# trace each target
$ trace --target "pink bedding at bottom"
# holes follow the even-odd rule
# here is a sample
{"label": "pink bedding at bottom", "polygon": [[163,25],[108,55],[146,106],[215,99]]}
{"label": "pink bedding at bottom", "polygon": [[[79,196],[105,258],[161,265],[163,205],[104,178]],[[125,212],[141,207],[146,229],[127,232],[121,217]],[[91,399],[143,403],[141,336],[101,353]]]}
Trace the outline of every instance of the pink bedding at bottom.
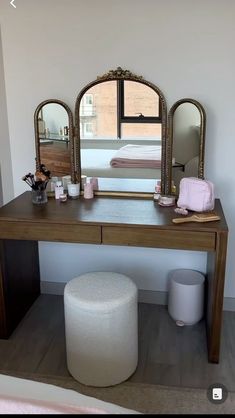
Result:
{"label": "pink bedding at bottom", "polygon": [[0,396],[0,414],[92,414],[107,414],[107,411],[102,410],[97,408],[83,407],[72,405],[63,404],[36,400],[22,399],[15,397]]}

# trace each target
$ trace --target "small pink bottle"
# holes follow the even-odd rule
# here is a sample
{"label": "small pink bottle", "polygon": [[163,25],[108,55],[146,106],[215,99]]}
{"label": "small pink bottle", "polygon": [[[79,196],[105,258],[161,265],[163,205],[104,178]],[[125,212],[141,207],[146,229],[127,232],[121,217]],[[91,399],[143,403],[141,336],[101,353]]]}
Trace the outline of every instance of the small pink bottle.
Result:
{"label": "small pink bottle", "polygon": [[94,197],[93,185],[90,183],[85,183],[84,186],[84,198],[86,199],[90,199]]}
{"label": "small pink bottle", "polygon": [[99,186],[98,185],[98,178],[94,177],[93,176],[90,180],[91,185],[92,183],[93,189],[94,190],[98,190]]}

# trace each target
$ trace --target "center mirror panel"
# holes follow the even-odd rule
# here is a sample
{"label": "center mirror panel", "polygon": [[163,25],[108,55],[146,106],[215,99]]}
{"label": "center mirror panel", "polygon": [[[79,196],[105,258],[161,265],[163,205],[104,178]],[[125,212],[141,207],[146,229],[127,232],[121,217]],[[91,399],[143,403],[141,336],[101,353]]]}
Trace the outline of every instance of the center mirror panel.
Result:
{"label": "center mirror panel", "polygon": [[47,168],[51,172],[51,176],[55,176],[61,178],[69,174],[74,181],[75,174],[73,135],[73,128],[72,113],[65,103],[56,100],[47,100],[39,105],[35,112],[35,126],[36,148],[36,164],[38,169],[41,164],[45,164]]}
{"label": "center mirror panel", "polygon": [[164,182],[163,165],[164,157],[166,118],[166,109],[164,97],[157,87],[136,76],[131,77],[128,71],[128,78],[124,78],[122,71],[115,78],[112,73],[99,79],[85,87],[78,97],[75,110],[76,124],[79,137],[80,161],[81,175],[89,178],[98,177],[99,191],[108,192],[153,193],[157,181]]}

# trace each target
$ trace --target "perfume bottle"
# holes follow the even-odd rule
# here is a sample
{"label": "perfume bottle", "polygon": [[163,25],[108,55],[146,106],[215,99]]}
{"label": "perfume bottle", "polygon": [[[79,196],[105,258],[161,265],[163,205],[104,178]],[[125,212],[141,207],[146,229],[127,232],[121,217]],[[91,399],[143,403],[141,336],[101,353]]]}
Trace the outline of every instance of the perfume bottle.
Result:
{"label": "perfume bottle", "polygon": [[155,201],[158,201],[161,195],[161,182],[162,181],[158,180],[156,185],[155,188],[154,196],[153,197]]}
{"label": "perfume bottle", "polygon": [[55,199],[59,199],[61,194],[64,194],[64,190],[62,184],[62,182],[61,181],[57,181],[55,187]]}

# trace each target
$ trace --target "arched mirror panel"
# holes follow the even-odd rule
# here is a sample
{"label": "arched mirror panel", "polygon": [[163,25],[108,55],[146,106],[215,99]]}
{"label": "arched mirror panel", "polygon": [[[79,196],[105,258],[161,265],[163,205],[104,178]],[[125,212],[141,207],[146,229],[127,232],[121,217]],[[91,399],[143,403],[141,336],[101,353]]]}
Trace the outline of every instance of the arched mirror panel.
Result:
{"label": "arched mirror panel", "polygon": [[77,158],[81,174],[88,178],[97,177],[99,182],[99,193],[116,193],[120,192],[141,193],[153,193],[158,179],[165,185],[165,152],[166,130],[166,105],[164,97],[158,87],[138,76],[119,68],[115,71],[111,71],[89,84],[82,90],[77,99],[75,109],[75,124],[78,137]]}
{"label": "arched mirror panel", "polygon": [[71,175],[72,181],[75,181],[76,176],[75,169],[75,157],[73,131],[73,120],[72,113],[68,106],[62,101],[51,99],[40,103],[35,112],[34,118],[36,147],[36,165],[37,169],[41,166],[39,165],[44,163],[53,176],[60,178],[67,175]]}
{"label": "arched mirror panel", "polygon": [[168,189],[170,193],[172,184],[176,185],[176,193],[179,194],[179,186],[180,180],[184,177],[193,177],[204,178],[204,159],[205,137],[205,131],[206,121],[205,112],[201,104],[195,100],[191,99],[181,99],[173,105],[169,113],[169,130],[168,159],[167,157],[168,164],[169,180]]}

